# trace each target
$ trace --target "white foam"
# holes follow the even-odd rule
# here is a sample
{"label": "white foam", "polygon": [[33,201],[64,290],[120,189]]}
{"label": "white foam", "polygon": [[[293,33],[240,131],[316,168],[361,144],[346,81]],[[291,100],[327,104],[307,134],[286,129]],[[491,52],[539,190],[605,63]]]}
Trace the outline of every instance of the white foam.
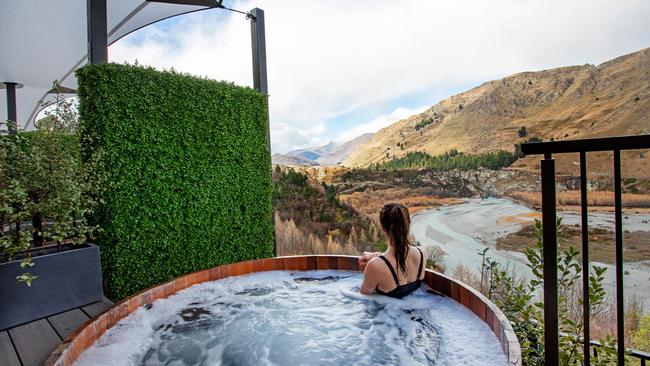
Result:
{"label": "white foam", "polygon": [[470,311],[451,299],[428,294],[423,288],[402,300],[377,295],[369,296],[361,295],[358,290],[362,275],[335,271],[311,271],[307,272],[264,272],[196,285],[165,299],[155,301],[150,309],[140,308],[119,322],[83,353],[75,365],[117,366],[124,365],[359,365],[389,364],[412,365],[430,364],[435,360],[436,365],[503,365],[508,364],[498,341],[488,326]]}

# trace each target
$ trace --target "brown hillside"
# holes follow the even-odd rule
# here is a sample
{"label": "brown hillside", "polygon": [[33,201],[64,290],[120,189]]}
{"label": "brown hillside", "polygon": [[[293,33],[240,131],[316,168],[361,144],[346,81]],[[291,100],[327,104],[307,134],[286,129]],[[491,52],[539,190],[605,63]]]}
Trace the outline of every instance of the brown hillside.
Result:
{"label": "brown hillside", "polygon": [[[514,144],[522,141],[518,134],[519,127],[525,126],[529,137],[534,136],[555,140],[650,133],[650,48],[614,59],[597,66],[589,65],[564,67],[536,72],[523,72],[494,81],[490,81],[468,91],[444,100],[422,113],[397,122],[381,130],[346,159],[344,166],[364,166],[390,158],[399,157],[414,151],[425,151],[431,154],[439,154],[454,148],[462,152],[475,153],[513,149]],[[627,176],[650,177],[650,153],[640,154],[636,152],[625,155],[623,170]],[[606,161],[606,154],[599,154],[590,159],[590,170],[604,173],[612,165]],[[568,157],[559,162],[558,171],[567,173],[574,170],[576,158]],[[516,166],[535,169],[539,158],[531,157],[517,161]],[[415,124],[429,118],[432,122],[418,131]]]}

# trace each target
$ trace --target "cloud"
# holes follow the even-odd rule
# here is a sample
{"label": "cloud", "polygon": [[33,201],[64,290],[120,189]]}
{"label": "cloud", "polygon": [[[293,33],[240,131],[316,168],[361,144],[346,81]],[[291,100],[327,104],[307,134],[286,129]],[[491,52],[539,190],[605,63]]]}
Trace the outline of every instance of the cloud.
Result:
{"label": "cloud", "polygon": [[300,128],[284,123],[275,123],[271,131],[271,135],[272,151],[284,153],[290,150],[312,147],[322,146],[329,142],[329,138],[327,133],[327,129],[323,123],[318,123],[308,128]]}
{"label": "cloud", "polygon": [[360,124],[339,134],[334,140],[338,142],[345,142],[366,133],[373,133],[400,120],[423,112],[431,106],[422,106],[415,108],[410,108],[400,107],[388,114],[378,116],[368,122]]}
{"label": "cloud", "polygon": [[[320,1],[294,0],[241,1],[226,1],[227,6],[239,9],[261,8],[265,10],[271,125],[273,139],[289,139],[285,141],[273,141],[273,147],[306,145],[314,136],[307,132],[316,121],[324,122],[328,138],[342,134],[327,123],[343,115],[405,98],[418,92],[449,89],[450,85],[478,83],[517,72],[577,64],[596,63],[649,46],[650,32],[647,21],[650,17],[650,0],[613,1],[609,0],[550,0],[544,1],[522,0],[425,1],[413,0],[342,0]],[[252,84],[250,37],[249,23],[240,15],[217,9],[183,16],[163,27],[148,27],[116,43],[109,51],[112,60],[134,61],[163,68],[173,67],[178,70],[248,85]]]}

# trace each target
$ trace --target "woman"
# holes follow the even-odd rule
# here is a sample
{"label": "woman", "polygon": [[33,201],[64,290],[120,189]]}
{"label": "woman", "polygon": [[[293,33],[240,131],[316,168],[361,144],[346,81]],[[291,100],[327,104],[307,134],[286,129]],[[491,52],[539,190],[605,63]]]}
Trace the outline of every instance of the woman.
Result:
{"label": "woman", "polygon": [[375,293],[397,298],[401,298],[411,293],[420,287],[420,282],[424,277],[424,270],[426,254],[422,249],[411,245],[409,238],[410,220],[408,209],[401,204],[391,203],[383,207],[380,214],[380,223],[389,243],[388,248],[384,253],[364,253],[359,261],[361,268],[365,266],[364,277],[360,290],[364,294],[371,294]]}

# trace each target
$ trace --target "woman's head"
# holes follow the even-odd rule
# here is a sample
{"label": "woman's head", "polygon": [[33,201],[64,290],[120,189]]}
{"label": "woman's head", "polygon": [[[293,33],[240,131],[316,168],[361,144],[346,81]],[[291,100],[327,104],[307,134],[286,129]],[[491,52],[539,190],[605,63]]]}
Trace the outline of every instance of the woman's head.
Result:
{"label": "woman's head", "polygon": [[410,216],[407,208],[403,205],[395,203],[385,204],[380,213],[380,222],[383,229],[387,234],[390,244],[394,249],[397,261],[397,271],[401,269],[403,273],[406,273],[406,258],[408,251],[408,247],[410,244],[409,236],[410,224]]}

